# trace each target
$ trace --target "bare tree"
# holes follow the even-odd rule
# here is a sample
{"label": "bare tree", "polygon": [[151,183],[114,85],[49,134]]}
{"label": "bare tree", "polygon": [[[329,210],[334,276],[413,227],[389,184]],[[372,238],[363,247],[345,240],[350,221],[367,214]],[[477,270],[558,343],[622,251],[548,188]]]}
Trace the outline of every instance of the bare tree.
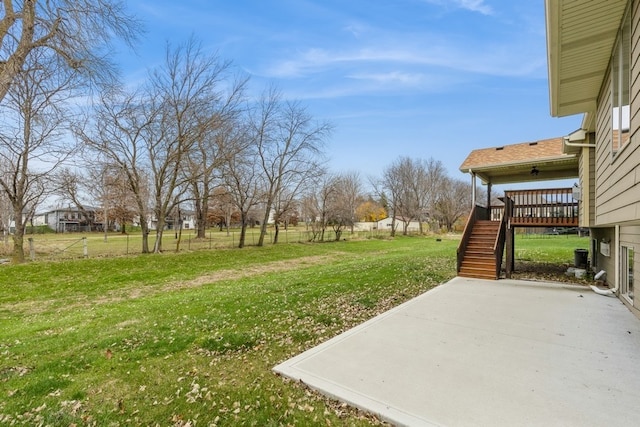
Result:
{"label": "bare tree", "polygon": [[403,186],[402,177],[400,173],[400,161],[398,160],[384,170],[381,178],[377,180],[373,178],[369,180],[373,188],[378,197],[387,201],[388,207],[392,221],[390,235],[394,238],[396,230],[396,223],[399,216],[402,216],[403,207]]}
{"label": "bare tree", "polygon": [[246,230],[250,220],[250,211],[260,202],[264,192],[262,187],[257,164],[254,160],[256,155],[255,148],[252,142],[242,130],[238,129],[234,135],[236,151],[228,158],[223,168],[223,181],[227,191],[234,206],[240,214],[241,230],[238,247],[241,248],[245,247]]}
{"label": "bare tree", "polygon": [[28,56],[35,51],[38,55],[52,56],[57,61],[55,68],[64,67],[79,72],[94,82],[110,82],[114,76],[114,68],[109,62],[108,48],[114,38],[123,40],[130,45],[134,44],[140,32],[141,24],[125,12],[125,2],[113,0],[2,0],[2,8],[3,16],[0,20],[0,55],[4,60],[0,62],[0,102],[7,94],[9,89],[21,72],[29,68]]}
{"label": "bare tree", "polygon": [[[2,234],[2,240],[5,247],[8,246],[8,241],[9,239],[13,208],[6,192],[2,189],[0,192],[0,231]],[[0,179],[8,180],[9,178],[8,174],[12,168],[8,167],[7,162],[0,156]]]}
{"label": "bare tree", "polygon": [[215,224],[220,228],[220,232],[225,228],[228,236],[230,233],[230,227],[233,221],[241,222],[234,203],[232,195],[229,192],[223,185],[214,188],[208,199],[209,203],[208,210],[208,223]]}
{"label": "bare tree", "polygon": [[[335,222],[336,224],[341,222],[343,226],[350,226],[352,234],[354,230],[354,225],[357,220],[357,209],[364,199],[362,192],[362,185],[360,177],[357,172],[348,172],[337,175],[335,184],[336,188],[335,196],[332,202],[332,217],[340,220]],[[339,240],[339,235],[335,237]]]}
{"label": "bare tree", "polygon": [[331,126],[327,123],[316,123],[299,102],[282,101],[280,93],[271,87],[263,95],[256,110],[252,113],[252,137],[257,148],[258,160],[263,179],[265,191],[264,212],[258,246],[263,246],[268,222],[273,209],[281,210],[282,206],[276,206],[277,200],[291,202],[282,195],[295,195],[306,181],[318,176],[324,141],[331,131]]}
{"label": "bare tree", "polygon": [[442,184],[434,205],[434,216],[446,227],[447,231],[451,232],[456,221],[469,212],[469,207],[471,203],[471,183],[447,177],[442,180]]}
{"label": "bare tree", "polygon": [[76,134],[96,156],[106,164],[114,165],[124,176],[128,187],[135,201],[136,212],[142,232],[142,253],[149,253],[148,235],[150,230],[149,218],[150,188],[148,172],[150,165],[147,148],[153,135],[152,125],[156,118],[157,112],[151,109],[140,93],[129,93],[114,90],[108,93],[102,93],[93,115],[88,118],[85,126],[76,129]]}
{"label": "bare tree", "polygon": [[45,184],[55,172],[76,150],[64,135],[68,128],[68,121],[73,116],[68,108],[70,98],[77,82],[74,73],[61,73],[52,63],[52,58],[41,52],[34,53],[27,58],[27,71],[17,74],[0,107],[4,122],[0,130],[0,159],[6,168],[5,173],[0,176],[0,187],[6,194],[11,203],[15,225],[13,240],[14,245],[12,258],[14,262],[24,262],[24,248],[23,241],[26,224],[25,219],[32,217],[38,204],[45,195]]}
{"label": "bare tree", "polygon": [[95,186],[90,193],[94,195],[94,200],[100,200],[102,205],[102,218],[104,230],[107,231],[113,228],[113,224],[118,223],[121,234],[126,234],[126,225],[133,222],[137,212],[135,195],[130,188],[125,171],[116,165],[111,164],[107,164],[103,167],[98,169],[91,169],[89,175],[89,182],[96,183],[100,181],[101,185]]}
{"label": "bare tree", "polygon": [[207,113],[212,119],[203,121],[202,137],[197,140],[185,160],[185,172],[189,189],[193,196],[193,202],[195,210],[197,238],[205,238],[209,205],[209,199],[220,177],[220,170],[227,157],[231,155],[235,149],[232,143],[234,139],[229,137],[233,132],[242,109],[241,105],[244,95],[247,78],[235,78],[233,82],[228,82],[227,71],[231,63],[223,63],[214,57],[205,59],[209,62],[211,77],[218,81],[214,83],[221,87],[229,87],[228,91],[211,87],[208,104],[201,107],[208,108]]}
{"label": "bare tree", "polygon": [[428,160],[414,159],[408,169],[409,175],[406,183],[413,198],[416,208],[416,214],[419,221],[420,232],[423,232],[423,223],[433,216],[435,205],[442,188],[446,185],[448,177],[445,168],[441,161],[430,158]]}
{"label": "bare tree", "polygon": [[329,174],[324,174],[317,180],[316,184],[303,199],[302,205],[304,213],[305,221],[311,228],[312,236],[309,240],[311,241],[315,240],[324,241],[327,227],[329,227],[331,219],[331,202],[336,193],[336,176]]}
{"label": "bare tree", "polygon": [[[165,65],[151,74],[151,88],[153,108],[158,112],[158,119],[153,126],[155,134],[147,146],[152,175],[154,214],[157,222],[154,252],[162,252],[162,239],[166,216],[178,204],[187,198],[177,190],[187,184],[194,174],[184,175],[184,166],[199,142],[205,140],[220,123],[220,115],[210,107],[220,98],[219,87],[221,73],[227,68],[228,64],[220,62],[217,57],[205,54],[197,41],[191,37],[186,43],[175,48],[167,45]],[[205,176],[201,171],[197,176]]]}
{"label": "bare tree", "polygon": [[407,234],[409,223],[416,220],[420,221],[420,228],[422,233],[422,224],[432,213],[436,198],[446,176],[445,169],[441,162],[431,159],[427,161],[405,157],[400,157],[395,161],[384,171],[382,180],[376,183],[374,187],[380,196],[388,195],[392,214],[392,235],[394,235],[396,219],[403,223],[403,234]]}

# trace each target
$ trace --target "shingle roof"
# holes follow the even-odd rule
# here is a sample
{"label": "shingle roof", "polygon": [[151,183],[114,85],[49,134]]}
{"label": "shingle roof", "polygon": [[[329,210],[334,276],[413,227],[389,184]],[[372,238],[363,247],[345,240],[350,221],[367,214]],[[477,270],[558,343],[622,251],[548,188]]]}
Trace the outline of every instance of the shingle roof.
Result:
{"label": "shingle roof", "polygon": [[557,179],[574,178],[578,176],[578,153],[563,153],[564,137],[554,138],[482,149],[473,150],[461,165],[459,170],[465,173],[470,172],[477,176],[485,183],[501,184],[508,183],[552,180]]}
{"label": "shingle roof", "polygon": [[527,163],[566,157],[563,153],[563,138],[559,137],[531,142],[527,142],[496,147],[473,150],[465,160],[460,167],[461,171],[466,172],[470,169],[474,169],[479,167],[500,166],[515,164],[525,162]]}

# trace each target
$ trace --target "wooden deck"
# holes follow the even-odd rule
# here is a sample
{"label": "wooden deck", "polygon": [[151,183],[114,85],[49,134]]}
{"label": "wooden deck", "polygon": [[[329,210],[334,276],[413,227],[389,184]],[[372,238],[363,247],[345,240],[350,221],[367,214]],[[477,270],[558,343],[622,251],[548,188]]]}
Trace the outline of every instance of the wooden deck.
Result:
{"label": "wooden deck", "polygon": [[[574,199],[571,188],[561,188],[558,189],[518,190],[505,192],[505,198],[509,198],[513,203],[513,208],[505,213],[512,227],[575,227],[579,226],[578,201]],[[502,213],[504,206],[494,206],[492,210],[492,219],[497,220]]]}
{"label": "wooden deck", "polygon": [[[457,271],[460,276],[493,279],[499,279],[503,257],[503,248],[506,248],[506,276],[510,277],[514,262],[514,228],[519,227],[577,227],[579,223],[578,200],[574,199],[571,187],[558,189],[518,190],[505,192],[502,206],[493,206],[489,209],[479,206],[474,207],[467,222],[457,253],[458,262]],[[496,226],[490,226],[492,222]]]}

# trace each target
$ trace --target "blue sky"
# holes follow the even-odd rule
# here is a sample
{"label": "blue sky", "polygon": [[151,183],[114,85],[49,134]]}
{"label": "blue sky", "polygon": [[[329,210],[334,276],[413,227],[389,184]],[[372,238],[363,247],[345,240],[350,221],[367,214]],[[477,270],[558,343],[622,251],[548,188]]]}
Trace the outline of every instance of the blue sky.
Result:
{"label": "blue sky", "polygon": [[454,178],[469,179],[457,169],[471,150],[566,135],[579,127],[582,117],[552,118],[549,111],[545,40],[544,5],[542,0],[230,0],[130,1],[130,11],[144,22],[147,31],[136,53],[122,52],[118,57],[126,80],[133,81],[145,75],[147,66],[161,63],[166,42],[183,43],[192,35],[201,41],[207,51],[215,52],[251,77],[250,92],[256,96],[268,85],[275,84],[286,97],[302,101],[314,117],[331,122],[335,129],[327,145],[330,169],[334,171],[357,171],[364,178],[376,176],[398,156],[440,159]]}

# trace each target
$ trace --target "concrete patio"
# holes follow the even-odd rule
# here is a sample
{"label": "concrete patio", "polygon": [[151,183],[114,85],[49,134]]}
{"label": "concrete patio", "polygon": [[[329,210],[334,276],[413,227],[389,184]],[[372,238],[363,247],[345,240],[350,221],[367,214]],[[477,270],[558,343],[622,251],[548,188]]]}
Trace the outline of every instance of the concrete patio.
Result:
{"label": "concrete patio", "polygon": [[594,294],[589,288],[561,284],[510,280],[488,281],[474,279],[457,278],[326,342],[275,367],[274,372],[301,382],[325,394],[375,414],[395,425],[420,426],[524,426],[637,426],[640,422],[640,322],[618,299]]}

